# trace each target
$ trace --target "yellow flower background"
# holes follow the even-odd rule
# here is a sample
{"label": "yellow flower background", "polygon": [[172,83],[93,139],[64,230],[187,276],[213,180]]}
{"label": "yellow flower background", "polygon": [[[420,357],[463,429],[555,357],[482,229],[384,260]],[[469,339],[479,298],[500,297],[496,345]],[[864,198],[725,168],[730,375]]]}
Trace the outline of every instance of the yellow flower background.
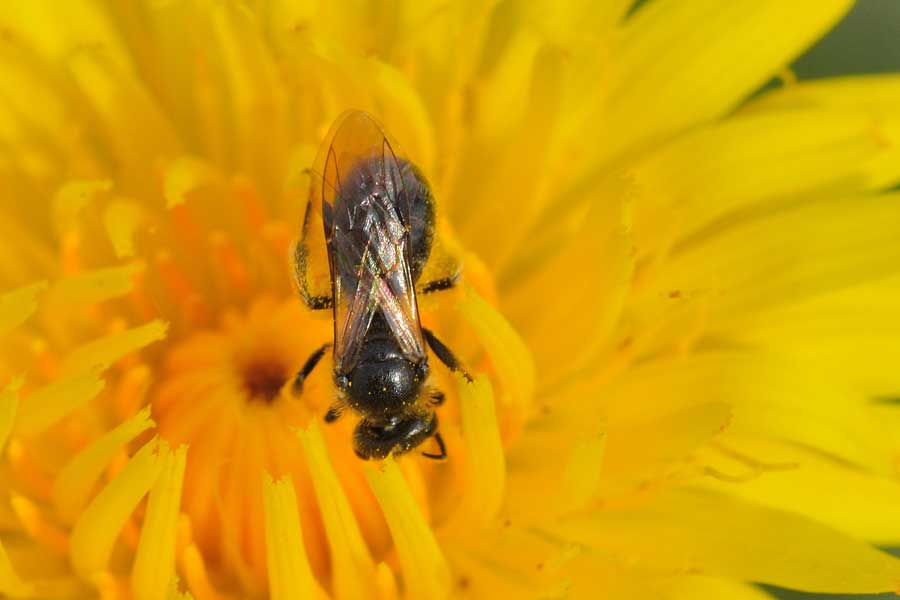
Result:
{"label": "yellow flower background", "polygon": [[[853,4],[846,0],[653,0],[626,18],[631,2],[274,0],[20,0],[0,7],[0,290],[0,596],[18,598],[244,599],[464,598],[764,599],[754,582],[829,594],[900,591],[900,561],[875,548],[900,543],[900,198],[887,190],[900,181],[900,77],[876,76],[799,83],[785,67],[839,21]],[[379,463],[352,455],[352,415],[328,427],[320,421],[335,395],[326,359],[298,398],[289,391],[293,372],[332,334],[330,316],[310,314],[295,295],[289,257],[307,200],[313,158],[333,119],[350,107],[375,115],[428,177],[437,197],[442,244],[465,265],[457,289],[420,298],[422,317],[478,376],[468,385],[432,360],[433,378],[449,397],[439,413],[450,457],[439,463],[413,453]],[[783,79],[778,89],[747,99],[775,74]]]}

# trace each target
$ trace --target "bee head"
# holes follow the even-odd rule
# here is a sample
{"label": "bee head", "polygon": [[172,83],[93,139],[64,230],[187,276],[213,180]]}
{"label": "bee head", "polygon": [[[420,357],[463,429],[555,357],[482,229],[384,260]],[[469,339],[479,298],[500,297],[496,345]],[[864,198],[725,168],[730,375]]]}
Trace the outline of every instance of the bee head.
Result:
{"label": "bee head", "polygon": [[376,420],[364,419],[360,421],[355,430],[354,437],[354,449],[358,457],[365,459],[385,459],[390,453],[399,454],[407,452],[418,446],[437,431],[438,423],[437,417],[433,411],[419,413],[415,412],[389,418],[385,420]]}

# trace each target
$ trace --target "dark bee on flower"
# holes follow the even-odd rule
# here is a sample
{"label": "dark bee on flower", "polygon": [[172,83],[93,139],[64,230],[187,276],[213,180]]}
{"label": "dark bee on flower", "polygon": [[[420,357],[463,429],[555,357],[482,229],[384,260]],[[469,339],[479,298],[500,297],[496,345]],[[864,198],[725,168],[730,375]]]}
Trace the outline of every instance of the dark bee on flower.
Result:
{"label": "dark bee on flower", "polygon": [[295,259],[300,293],[309,308],[333,310],[334,339],[312,354],[295,378],[295,390],[300,393],[304,381],[331,347],[333,354],[333,380],[338,391],[337,400],[324,417],[326,422],[336,421],[347,407],[362,417],[354,433],[354,450],[363,459],[379,458],[412,450],[433,436],[439,452],[422,454],[439,460],[447,456],[434,409],[443,402],[444,394],[430,386],[427,345],[442,363],[471,380],[454,355],[431,331],[421,326],[416,295],[452,288],[458,273],[446,273],[437,279],[423,278],[435,238],[435,206],[428,183],[414,164],[397,156],[387,136],[369,114],[352,110],[338,118],[320,152],[304,222],[302,239],[296,248]]}

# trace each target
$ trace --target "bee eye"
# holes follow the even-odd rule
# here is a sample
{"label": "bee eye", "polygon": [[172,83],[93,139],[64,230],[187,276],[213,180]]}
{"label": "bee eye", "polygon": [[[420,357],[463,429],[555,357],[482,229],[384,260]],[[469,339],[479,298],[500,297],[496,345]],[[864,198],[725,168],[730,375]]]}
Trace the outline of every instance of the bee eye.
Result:
{"label": "bee eye", "polygon": [[350,386],[350,382],[349,378],[345,375],[336,375],[334,379],[335,381],[335,385],[341,390],[347,390]]}

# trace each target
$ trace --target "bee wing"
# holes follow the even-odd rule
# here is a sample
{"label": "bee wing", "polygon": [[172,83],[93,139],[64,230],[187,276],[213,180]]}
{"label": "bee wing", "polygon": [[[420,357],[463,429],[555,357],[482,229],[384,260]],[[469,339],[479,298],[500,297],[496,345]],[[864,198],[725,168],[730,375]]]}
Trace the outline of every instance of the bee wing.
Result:
{"label": "bee wing", "polygon": [[337,122],[324,158],[321,211],[324,237],[328,245],[331,266],[335,335],[335,368],[341,372],[348,372],[355,363],[364,337],[379,310],[406,357],[414,363],[424,359],[425,351],[410,264],[410,193],[404,187],[400,165],[386,136],[376,122],[366,113],[355,111],[346,114]]}

